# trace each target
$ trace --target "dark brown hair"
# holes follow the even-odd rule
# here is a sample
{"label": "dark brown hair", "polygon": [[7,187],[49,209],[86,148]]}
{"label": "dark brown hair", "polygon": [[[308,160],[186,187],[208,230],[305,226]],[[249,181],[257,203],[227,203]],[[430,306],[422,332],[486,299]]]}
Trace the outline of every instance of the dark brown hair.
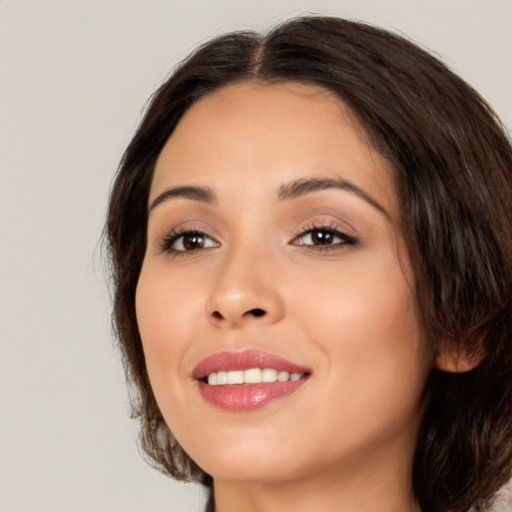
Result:
{"label": "dark brown hair", "polygon": [[112,189],[106,230],[114,288],[114,323],[132,392],[134,415],[140,419],[142,448],[158,468],[178,479],[198,481],[210,487],[213,481],[182,450],[162,418],[149,383],[135,312],[135,291],[145,251],[148,198],[155,163],[163,147],[184,113],[196,100],[228,84],[255,80],[266,83],[293,81],[317,85],[334,93],[354,111],[376,149],[389,159],[395,169],[394,181],[402,212],[402,228],[414,270],[417,301],[426,335],[438,353],[448,346],[468,354],[485,354],[482,362],[471,372],[451,374],[432,369],[425,392],[426,407],[415,456],[414,490],[423,512],[462,512],[485,505],[512,474],[512,146],[506,132],[490,107],[471,87],[430,54],[400,36],[366,24],[329,17],[303,17],[285,22],[266,35],[249,32],[230,33],[206,43],[187,59],[153,95],[140,124],[123,157]]}

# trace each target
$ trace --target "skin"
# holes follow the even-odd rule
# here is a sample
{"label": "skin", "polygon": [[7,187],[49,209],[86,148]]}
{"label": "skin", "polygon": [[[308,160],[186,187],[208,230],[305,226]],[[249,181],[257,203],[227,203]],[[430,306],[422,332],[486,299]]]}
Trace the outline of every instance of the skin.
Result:
{"label": "skin", "polygon": [[[310,511],[373,512],[420,511],[412,492],[412,461],[422,413],[422,391],[435,359],[424,341],[414,298],[407,254],[399,228],[399,208],[393,190],[390,164],[371,145],[349,110],[331,94],[313,86],[287,83],[273,86],[250,82],[226,87],[195,103],[182,119],[158,159],[148,205],[166,191],[177,186],[209,187],[217,197],[213,204],[192,198],[169,197],[151,208],[148,225],[148,244],[136,294],[137,315],[152,387],[165,420],[184,449],[213,478],[218,511]],[[242,413],[219,409],[204,401],[191,374],[203,358],[224,350],[244,351],[249,349],[265,351],[312,369],[311,377],[297,392],[256,410]],[[313,178],[348,181],[366,194],[368,201],[350,190],[333,187],[279,200],[280,187],[296,180]],[[163,247],[165,239],[175,229],[202,232],[203,248],[184,250],[182,237]],[[317,243],[330,232],[332,236],[326,244]]]}

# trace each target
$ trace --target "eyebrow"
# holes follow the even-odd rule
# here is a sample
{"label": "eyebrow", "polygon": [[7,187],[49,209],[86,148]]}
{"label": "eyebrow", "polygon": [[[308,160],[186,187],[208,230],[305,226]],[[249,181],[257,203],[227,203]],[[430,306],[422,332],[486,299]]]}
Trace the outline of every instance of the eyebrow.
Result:
{"label": "eyebrow", "polygon": [[[315,192],[331,189],[336,189],[345,190],[354,194],[361,198],[380,212],[386,217],[390,218],[389,214],[385,208],[368,194],[352,183],[346,180],[339,178],[335,179],[331,178],[302,178],[281,186],[278,195],[278,199],[282,201],[294,199]],[[149,213],[162,203],[175,198],[184,198],[209,204],[213,204],[217,202],[217,198],[215,193],[212,188],[188,185],[183,186],[179,186],[168,189],[155,198],[149,207]]]}
{"label": "eyebrow", "polygon": [[154,199],[154,200],[149,207],[149,213],[162,203],[170,199],[177,198],[183,198],[211,204],[215,203],[217,201],[216,196],[213,190],[207,187],[191,186],[178,186],[166,190]]}
{"label": "eyebrow", "polygon": [[348,191],[358,196],[376,209],[389,219],[390,215],[384,207],[364,191],[349,181],[339,178],[303,178],[281,186],[279,192],[278,196],[280,200],[285,200],[294,199],[312,193],[329,189],[339,189]]}

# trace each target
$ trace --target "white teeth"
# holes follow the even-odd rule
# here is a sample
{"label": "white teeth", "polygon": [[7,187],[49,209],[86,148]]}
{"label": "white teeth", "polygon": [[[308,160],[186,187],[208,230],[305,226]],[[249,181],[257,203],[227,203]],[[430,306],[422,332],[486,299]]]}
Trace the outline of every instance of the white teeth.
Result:
{"label": "white teeth", "polygon": [[244,382],[247,383],[260,383],[262,380],[262,370],[259,368],[252,368],[254,369],[249,369],[244,371]]}
{"label": "white teeth", "polygon": [[262,372],[262,382],[271,383],[276,381],[277,379],[277,371],[274,369],[263,369]]}
{"label": "white teeth", "polygon": [[283,371],[279,372],[275,369],[269,368],[259,369],[261,368],[253,368],[243,371],[225,371],[213,372],[209,374],[207,380],[209,385],[225,385],[248,384],[268,383],[272,383],[277,381],[281,382],[294,381],[298,380],[304,376],[304,374],[296,373],[290,373]]}
{"label": "white teeth", "polygon": [[289,380],[290,375],[288,372],[282,371],[277,374],[277,380],[281,382],[284,382]]}
{"label": "white teeth", "polygon": [[228,371],[230,372],[226,372],[227,376],[227,383],[228,385],[237,384],[243,384],[244,382],[244,371]]}

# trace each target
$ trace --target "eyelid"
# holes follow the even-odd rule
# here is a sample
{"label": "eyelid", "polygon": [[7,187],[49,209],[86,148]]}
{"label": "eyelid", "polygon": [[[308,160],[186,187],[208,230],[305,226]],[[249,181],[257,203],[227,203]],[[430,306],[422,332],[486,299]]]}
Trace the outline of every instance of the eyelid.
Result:
{"label": "eyelid", "polygon": [[[340,250],[348,246],[355,246],[359,244],[359,240],[345,228],[336,223],[331,220],[311,221],[307,224],[301,226],[293,237],[290,243],[292,245],[300,246],[304,248],[316,250]],[[342,239],[342,242],[338,242],[334,244],[318,245],[313,244],[293,243],[305,236],[314,232],[322,232],[320,231],[328,232]]]}
{"label": "eyelid", "polygon": [[[195,231],[186,231],[183,233],[181,233],[170,236],[164,244],[164,251],[171,251],[174,253],[180,253],[193,252],[197,250],[202,250],[219,247],[219,244],[214,239],[204,233]],[[204,245],[200,247],[188,249],[184,247],[184,240],[186,236],[202,238]],[[182,248],[178,248],[173,247],[181,241]]]}
{"label": "eyelid", "polygon": [[[157,245],[160,252],[171,254],[174,256],[186,255],[183,253],[190,253],[197,252],[194,250],[188,250],[180,251],[171,249],[172,245],[180,238],[188,234],[195,234],[209,239],[213,241],[216,247],[221,246],[220,238],[213,229],[201,222],[189,221],[180,224],[164,231],[157,239]],[[196,250],[207,250],[214,247],[206,247],[204,248],[199,248]]]}

